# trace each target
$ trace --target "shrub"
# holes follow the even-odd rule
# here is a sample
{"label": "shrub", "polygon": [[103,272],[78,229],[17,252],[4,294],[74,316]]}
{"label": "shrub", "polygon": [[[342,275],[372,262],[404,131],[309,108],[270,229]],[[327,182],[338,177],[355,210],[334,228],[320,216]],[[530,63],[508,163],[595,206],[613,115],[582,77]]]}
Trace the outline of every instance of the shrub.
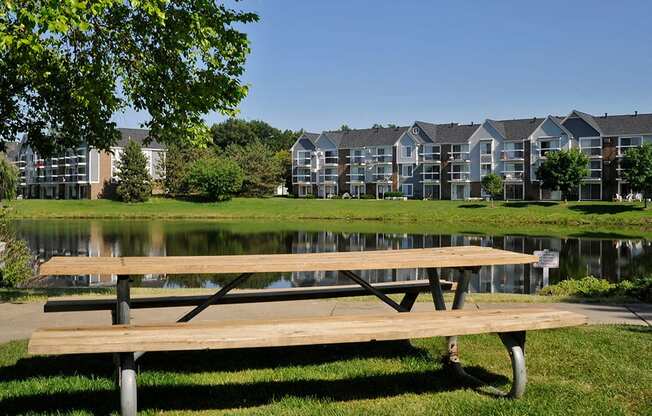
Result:
{"label": "shrub", "polygon": [[0,209],[0,243],[4,246],[0,248],[0,286],[17,287],[22,285],[28,281],[34,274],[34,265],[33,258],[25,241],[18,240],[8,227],[4,211]]}
{"label": "shrub", "polygon": [[371,194],[364,194],[360,196],[360,199],[376,199],[376,196]]}
{"label": "shrub", "polygon": [[199,194],[208,200],[217,201],[222,201],[227,200],[240,191],[243,183],[244,176],[242,170],[234,161],[222,158],[211,157],[197,160],[188,171],[188,183],[192,191]]}
{"label": "shrub", "polygon": [[652,277],[641,278],[631,281],[628,280],[617,283],[611,283],[604,279],[600,279],[593,277],[586,277],[581,279],[573,279],[565,280],[559,283],[545,287],[539,291],[539,295],[566,296],[576,296],[586,298],[591,298],[615,296],[623,296],[635,298],[645,302],[652,302]]}
{"label": "shrub", "polygon": [[244,174],[244,178],[242,187],[240,191],[240,195],[251,197],[260,197],[273,195],[278,185],[285,182],[283,174],[284,173],[283,160],[278,158],[271,148],[260,141],[257,140],[243,145],[232,144],[227,146],[225,150],[225,156],[233,160],[241,169]]}
{"label": "shrub", "polygon": [[399,197],[403,197],[404,195],[402,192],[398,191],[393,191],[389,192],[384,193],[384,197],[390,198]]}
{"label": "shrub", "polygon": [[15,166],[8,161],[1,153],[0,155],[0,202],[4,199],[10,200],[15,198],[18,182],[18,171]]}
{"label": "shrub", "polygon": [[117,164],[118,171],[116,175],[118,181],[117,194],[119,199],[124,202],[144,202],[148,200],[151,195],[152,189],[151,179],[148,170],[148,161],[139,144],[133,141],[129,141],[122,153],[120,160]]}
{"label": "shrub", "polygon": [[189,191],[187,180],[188,172],[193,162],[202,158],[210,156],[211,151],[206,148],[199,148],[175,143],[168,146],[165,157],[161,159],[157,167],[161,178],[160,183],[166,195],[175,197],[181,195],[186,195]]}

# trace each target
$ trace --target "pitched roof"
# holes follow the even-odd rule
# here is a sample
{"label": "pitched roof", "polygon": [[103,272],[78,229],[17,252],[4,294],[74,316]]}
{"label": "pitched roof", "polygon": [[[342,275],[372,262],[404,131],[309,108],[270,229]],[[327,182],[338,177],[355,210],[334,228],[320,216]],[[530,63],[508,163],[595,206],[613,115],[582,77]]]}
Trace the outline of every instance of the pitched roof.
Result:
{"label": "pitched roof", "polygon": [[121,135],[121,139],[115,144],[115,147],[124,147],[130,140],[135,141],[142,145],[144,147],[150,149],[165,149],[165,145],[162,144],[154,140],[149,141],[149,143],[145,144],[149,136],[149,130],[144,129],[122,128],[118,128]]}
{"label": "pitched roof", "polygon": [[525,139],[531,135],[534,131],[545,119],[534,117],[532,118],[524,119],[502,120],[488,120],[503,136],[505,140],[518,140]]}
{"label": "pitched roof", "polygon": [[437,133],[437,124],[421,121],[415,121],[415,125],[430,138],[433,142],[436,141]]}
{"label": "pitched roof", "polygon": [[479,124],[460,125],[455,123],[450,123],[446,124],[436,124],[436,142],[450,144],[461,144],[466,143],[471,136],[480,126]]}
{"label": "pitched roof", "polygon": [[337,146],[339,147],[343,137],[343,131],[329,131],[322,133]]}
{"label": "pitched roof", "polygon": [[575,115],[585,121],[590,126],[600,134],[602,134],[600,126],[598,124],[593,116],[587,113],[582,112],[577,110],[573,110],[569,116],[565,119],[571,118],[574,114]]}
{"label": "pitched roof", "polygon": [[603,135],[616,135],[639,134],[652,134],[652,114],[646,114],[615,115],[605,117],[603,116],[593,117],[593,118]]}
{"label": "pitched roof", "polygon": [[[402,127],[376,128],[347,130],[341,132],[341,141],[339,147],[344,148],[352,148],[370,146],[390,146],[395,144],[400,137],[409,127],[404,126]],[[335,133],[337,132],[326,132],[328,134]]]}
{"label": "pitched roof", "polygon": [[314,143],[320,135],[319,133],[303,132],[299,138],[297,139],[305,138],[309,140]]}

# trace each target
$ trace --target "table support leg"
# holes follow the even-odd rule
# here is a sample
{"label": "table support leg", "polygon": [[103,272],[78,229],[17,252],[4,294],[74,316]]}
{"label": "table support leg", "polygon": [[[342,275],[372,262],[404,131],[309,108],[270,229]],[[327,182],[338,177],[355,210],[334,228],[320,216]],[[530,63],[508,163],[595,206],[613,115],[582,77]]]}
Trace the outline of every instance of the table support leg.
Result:
{"label": "table support leg", "polygon": [[[121,414],[124,416],[135,416],[137,412],[137,391],[135,362],[133,353],[119,353],[118,379],[120,390]],[[122,325],[126,325],[130,324],[130,277],[127,275],[119,275],[116,288],[117,295],[116,308],[114,318],[116,324]]]}
{"label": "table support leg", "polygon": [[399,312],[406,312],[410,311],[403,306],[397,303],[392,299],[374,287],[359,276],[351,271],[343,270],[339,272],[358,284],[369,292],[374,295],[380,299],[385,303],[393,308]]}

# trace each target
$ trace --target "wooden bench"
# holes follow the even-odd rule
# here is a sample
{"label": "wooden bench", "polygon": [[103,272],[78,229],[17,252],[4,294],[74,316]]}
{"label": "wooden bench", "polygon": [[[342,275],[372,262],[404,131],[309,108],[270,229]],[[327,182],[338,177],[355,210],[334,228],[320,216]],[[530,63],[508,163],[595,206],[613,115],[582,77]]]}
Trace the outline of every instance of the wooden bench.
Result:
{"label": "wooden bench", "polygon": [[[517,398],[525,392],[526,376],[524,348],[526,330],[553,328],[586,324],[586,317],[574,313],[536,308],[524,310],[468,311],[462,309],[471,276],[478,273],[481,266],[532,263],[538,260],[535,256],[482,247],[448,247],[450,248],[288,255],[129,258],[54,258],[40,267],[43,275],[118,274],[115,326],[39,329],[32,335],[28,351],[33,354],[65,354],[110,352],[119,354],[121,410],[123,415],[135,415],[137,407],[135,361],[142,351],[159,351],[267,347],[360,342],[445,336],[448,342],[448,363],[458,375],[479,382],[464,372],[459,360],[457,335],[497,333],[508,350],[513,370],[513,383],[509,393],[495,392]],[[254,273],[294,271],[337,271],[399,312],[410,310],[388,297],[386,291],[365,281],[351,270],[396,269],[425,267],[436,312],[367,316],[347,316],[255,321],[201,322],[187,323],[209,305],[222,302],[230,296],[228,292]],[[153,325],[130,325],[129,274],[242,273],[176,322]],[[446,310],[437,269],[446,267],[460,269],[463,273],[457,284],[451,312]]]}

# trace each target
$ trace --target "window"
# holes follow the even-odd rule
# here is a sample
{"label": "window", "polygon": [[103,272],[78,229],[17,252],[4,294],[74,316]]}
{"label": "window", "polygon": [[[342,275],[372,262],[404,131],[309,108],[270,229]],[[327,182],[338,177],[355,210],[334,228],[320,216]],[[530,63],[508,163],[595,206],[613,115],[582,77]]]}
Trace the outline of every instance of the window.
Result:
{"label": "window", "polygon": [[413,196],[413,184],[402,184],[402,192],[404,195],[409,197]]}
{"label": "window", "polygon": [[361,182],[364,181],[365,175],[364,168],[362,167],[353,167],[351,170],[350,177],[350,181],[355,182],[353,181],[357,181]]}
{"label": "window", "polygon": [[450,174],[452,180],[469,180],[470,176],[469,165],[467,164],[452,164]]}
{"label": "window", "polygon": [[421,157],[423,161],[439,161],[440,157],[440,146],[431,144],[424,144],[422,150]]}
{"label": "window", "polygon": [[362,149],[351,149],[350,152],[349,159],[350,157],[350,163],[363,163],[363,153]]}
{"label": "window", "polygon": [[581,152],[590,157],[602,157],[602,149],[601,138],[597,138],[580,138],[580,146]]}
{"label": "window", "polygon": [[457,145],[452,145],[451,152],[451,158],[454,160],[468,160],[469,158],[469,145],[467,144],[459,144]]}
{"label": "window", "polygon": [[600,160],[592,160],[590,161],[589,162],[589,178],[595,179],[599,179],[601,178],[602,166],[602,161]]}
{"label": "window", "polygon": [[309,166],[311,163],[311,151],[303,150],[299,150],[301,151],[297,151],[297,165]]}
{"label": "window", "polygon": [[335,150],[328,150],[324,152],[324,163],[327,164],[337,164],[338,162],[338,158],[337,151]]}
{"label": "window", "polygon": [[492,167],[491,163],[484,163],[480,165],[481,173],[481,177],[483,177],[491,173],[492,169]]}
{"label": "window", "polygon": [[546,139],[540,140],[540,157],[545,157],[548,153],[561,150],[560,149],[560,141],[559,137],[554,139]]}
{"label": "window", "polygon": [[434,165],[430,164],[428,165],[424,165],[423,168],[422,176],[424,181],[436,181],[440,180],[440,166],[438,165]]}
{"label": "window", "polygon": [[503,160],[522,159],[524,158],[524,142],[505,142],[501,157]]}
{"label": "window", "polygon": [[631,148],[641,146],[642,142],[642,137],[619,137],[619,143],[618,154],[621,156],[625,154],[625,152]]}
{"label": "window", "polygon": [[412,147],[410,146],[401,146],[401,153],[402,157],[407,158],[411,158],[412,156]]}
{"label": "window", "polygon": [[412,177],[413,175],[413,165],[411,164],[402,164],[401,167],[401,176],[406,177]]}
{"label": "window", "polygon": [[492,151],[492,142],[490,141],[481,141],[479,145],[480,145],[480,154],[483,155],[491,155]]}
{"label": "window", "polygon": [[601,183],[590,183],[586,184],[580,184],[580,200],[598,200],[602,199],[601,190]]}
{"label": "window", "polygon": [[413,127],[412,129],[412,133],[415,135],[418,135],[419,134],[419,130],[418,127]]}
{"label": "window", "polygon": [[519,180],[523,179],[524,168],[524,164],[520,162],[505,162],[504,165],[503,175],[503,179],[508,180]]}

